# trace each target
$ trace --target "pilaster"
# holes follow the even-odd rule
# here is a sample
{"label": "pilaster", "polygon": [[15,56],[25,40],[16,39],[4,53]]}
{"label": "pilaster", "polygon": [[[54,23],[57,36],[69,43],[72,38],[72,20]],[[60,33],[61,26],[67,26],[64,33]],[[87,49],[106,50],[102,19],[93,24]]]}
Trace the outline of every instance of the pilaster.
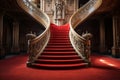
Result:
{"label": "pilaster", "polygon": [[12,48],[12,53],[18,53],[20,51],[19,46],[19,23],[16,21],[14,21],[13,24],[13,35]]}
{"label": "pilaster", "polygon": [[113,15],[113,44],[112,51],[112,55],[116,57],[120,57],[120,35],[119,32],[120,34],[119,28],[120,22],[119,24],[120,20],[119,16],[115,15],[114,17]]}
{"label": "pilaster", "polygon": [[106,51],[105,46],[105,28],[104,19],[100,19],[100,52],[103,53]]}
{"label": "pilaster", "polygon": [[4,57],[5,55],[4,49],[3,46],[3,15],[4,14],[0,13],[0,58]]}

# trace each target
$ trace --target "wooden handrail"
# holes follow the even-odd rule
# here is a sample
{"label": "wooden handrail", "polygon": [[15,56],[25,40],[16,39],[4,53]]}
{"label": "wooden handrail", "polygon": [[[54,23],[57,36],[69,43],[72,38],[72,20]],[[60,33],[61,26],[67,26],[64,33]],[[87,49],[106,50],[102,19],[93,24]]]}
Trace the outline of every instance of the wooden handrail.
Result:
{"label": "wooden handrail", "polygon": [[74,13],[70,19],[69,23],[70,25],[70,35],[69,33],[70,40],[74,49],[75,49],[79,56],[81,56],[86,62],[90,62],[89,58],[90,52],[91,51],[86,52],[87,50],[86,46],[87,47],[86,43],[89,41],[87,39],[77,33],[74,29],[80,24],[90,17],[100,6],[102,4],[102,0],[91,0],[84,5],[84,6],[79,9],[78,10],[78,11]]}
{"label": "wooden handrail", "polygon": [[46,14],[39,9],[32,3],[27,0],[17,0],[18,5],[30,15],[41,24],[45,27],[45,31],[41,34],[33,39],[32,38],[29,42],[29,47],[28,51],[29,53],[29,57],[27,63],[27,65],[31,65],[38,57],[43,51],[46,46],[48,43],[50,36],[50,20],[48,16],[46,15],[48,14]]}

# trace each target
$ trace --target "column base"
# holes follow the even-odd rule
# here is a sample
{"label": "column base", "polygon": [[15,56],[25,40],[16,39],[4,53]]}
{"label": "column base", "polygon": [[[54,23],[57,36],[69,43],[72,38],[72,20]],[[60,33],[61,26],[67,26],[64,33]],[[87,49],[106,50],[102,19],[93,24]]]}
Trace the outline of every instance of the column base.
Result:
{"label": "column base", "polygon": [[115,57],[120,58],[120,47],[112,47],[112,55]]}

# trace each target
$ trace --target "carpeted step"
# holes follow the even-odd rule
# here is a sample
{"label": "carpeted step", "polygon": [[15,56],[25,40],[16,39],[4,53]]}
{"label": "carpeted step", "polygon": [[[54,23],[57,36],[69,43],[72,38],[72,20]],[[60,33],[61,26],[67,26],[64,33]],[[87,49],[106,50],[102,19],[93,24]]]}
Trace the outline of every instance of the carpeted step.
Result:
{"label": "carpeted step", "polygon": [[63,46],[67,45],[71,45],[71,43],[59,43],[55,42],[51,42],[47,44],[50,45],[65,45]]}
{"label": "carpeted step", "polygon": [[51,36],[51,38],[70,38],[67,36]]}
{"label": "carpeted step", "polygon": [[50,52],[46,51],[45,51],[41,54],[44,55],[79,55],[74,51],[61,52],[49,51]]}
{"label": "carpeted step", "polygon": [[49,40],[69,40],[69,38],[62,38],[56,37],[58,38],[54,37],[56,38],[52,38]]}
{"label": "carpeted step", "polygon": [[44,50],[47,51],[74,51],[74,49],[70,47],[62,48],[61,47],[59,48],[60,47],[55,48],[51,47],[53,48],[49,47],[48,47]]}
{"label": "carpeted step", "polygon": [[51,34],[51,36],[64,36],[68,37],[68,32],[67,34],[63,34],[59,33],[61,34]]}
{"label": "carpeted step", "polygon": [[53,48],[69,48],[73,46],[71,45],[65,45],[67,46],[63,45],[48,45],[47,48],[50,48],[48,47]]}
{"label": "carpeted step", "polygon": [[49,41],[55,40],[54,41],[56,40],[57,41],[61,40],[59,41],[63,40],[61,41],[67,41],[65,40],[70,41],[69,38],[70,37],[51,37]]}
{"label": "carpeted step", "polygon": [[62,59],[66,60],[70,60],[71,58],[71,60],[74,59],[79,59],[81,58],[77,55],[61,55],[63,56],[59,55],[41,55],[41,56],[37,58],[39,59],[46,59],[59,60],[64,60]]}
{"label": "carpeted step", "polygon": [[69,33],[67,32],[68,33],[63,32],[65,33],[61,32],[56,32],[52,34],[51,32],[51,36],[68,36]]}
{"label": "carpeted step", "polygon": [[56,38],[52,38],[49,40],[69,40],[69,38],[62,38],[56,37],[58,38],[54,37]]}
{"label": "carpeted step", "polygon": [[59,70],[63,69],[61,70],[66,69],[74,69],[87,67],[88,64],[87,63],[83,63],[77,64],[79,63],[73,64],[41,64],[33,63],[31,67],[41,69],[41,68],[44,69],[48,69]]}
{"label": "carpeted step", "polygon": [[53,42],[58,43],[70,43],[70,41],[68,40],[57,40],[53,39],[55,40],[50,40],[49,42],[55,43]]}
{"label": "carpeted step", "polygon": [[[51,31],[51,34],[54,34],[54,32],[58,32],[55,34],[63,32],[64,33],[69,33],[69,30],[58,30],[54,29],[49,31]],[[52,28],[51,27],[51,29],[52,29]]]}
{"label": "carpeted step", "polygon": [[79,59],[74,59],[66,60],[68,59],[64,60],[57,60],[45,59],[38,59],[34,62],[39,64],[43,63],[41,64],[70,64],[83,63],[84,61],[85,60]]}

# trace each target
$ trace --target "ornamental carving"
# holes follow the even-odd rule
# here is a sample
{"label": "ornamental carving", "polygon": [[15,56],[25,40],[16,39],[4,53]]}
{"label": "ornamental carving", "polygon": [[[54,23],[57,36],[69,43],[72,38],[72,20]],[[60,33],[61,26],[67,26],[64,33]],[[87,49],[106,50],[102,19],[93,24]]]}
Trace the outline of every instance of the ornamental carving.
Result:
{"label": "ornamental carving", "polygon": [[50,25],[50,21],[47,15],[39,9],[32,3],[27,0],[18,0],[21,4],[22,6],[21,7],[32,16],[34,17],[35,15],[35,17],[38,16],[39,20],[38,20],[43,26],[44,24],[44,26],[46,29],[43,33],[38,36],[37,36],[34,34],[27,34],[26,36],[29,38],[28,43],[28,55],[29,53],[28,63],[31,63],[35,61],[38,56],[37,55],[41,54],[44,49],[46,45],[46,43],[48,43],[50,35],[50,30],[49,29]]}
{"label": "ornamental carving", "polygon": [[70,31],[71,42],[73,46],[78,54],[79,55],[80,53],[82,58],[84,58],[88,63],[90,60],[89,56],[90,58],[90,47],[91,45],[90,38],[93,36],[89,33],[88,33],[81,35],[77,34],[74,29],[76,28],[76,26],[83,22],[83,21],[89,17],[89,15],[90,15],[98,8],[99,8],[102,2],[102,0],[91,0],[82,7],[74,14],[70,20],[71,27],[70,25],[71,28]]}

